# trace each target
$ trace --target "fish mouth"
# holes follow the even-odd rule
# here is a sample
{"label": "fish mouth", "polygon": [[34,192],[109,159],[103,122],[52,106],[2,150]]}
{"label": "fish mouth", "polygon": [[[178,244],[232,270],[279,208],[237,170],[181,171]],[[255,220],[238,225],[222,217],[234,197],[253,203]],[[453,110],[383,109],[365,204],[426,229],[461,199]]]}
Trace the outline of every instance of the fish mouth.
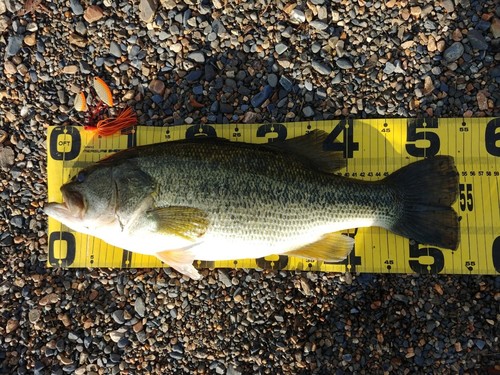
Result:
{"label": "fish mouth", "polygon": [[62,186],[61,190],[63,197],[63,201],[62,205],[72,214],[72,216],[78,217],[82,217],[82,216],[85,211],[86,207],[85,200],[80,192],[70,189],[65,186]]}
{"label": "fish mouth", "polygon": [[74,220],[75,219],[82,219],[86,209],[85,201],[81,193],[78,192],[69,188],[66,185],[60,188],[63,196],[63,202],[61,203],[51,202],[45,205],[44,210],[46,214],[60,220],[65,218],[66,219]]}

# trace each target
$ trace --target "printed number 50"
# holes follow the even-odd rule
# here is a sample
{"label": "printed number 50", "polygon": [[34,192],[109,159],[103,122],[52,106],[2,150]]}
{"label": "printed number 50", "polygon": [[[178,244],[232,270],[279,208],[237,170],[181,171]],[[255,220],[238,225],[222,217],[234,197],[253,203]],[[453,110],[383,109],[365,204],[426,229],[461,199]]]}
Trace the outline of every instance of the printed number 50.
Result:
{"label": "printed number 50", "polygon": [[444,255],[439,249],[431,247],[424,247],[420,248],[418,243],[411,241],[409,249],[409,254],[410,258],[415,258],[409,260],[409,264],[412,270],[418,273],[425,274],[436,274],[442,271],[444,267]]}

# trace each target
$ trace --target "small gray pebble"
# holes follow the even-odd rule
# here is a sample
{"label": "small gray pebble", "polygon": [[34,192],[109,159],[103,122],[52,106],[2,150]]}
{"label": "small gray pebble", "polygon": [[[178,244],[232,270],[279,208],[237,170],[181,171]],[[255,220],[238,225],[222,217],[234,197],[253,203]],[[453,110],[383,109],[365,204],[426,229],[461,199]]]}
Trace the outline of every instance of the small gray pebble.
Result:
{"label": "small gray pebble", "polygon": [[84,10],[79,0],[70,0],[69,4],[72,12],[73,12],[74,15],[78,16],[83,15],[84,11]]}
{"label": "small gray pebble", "polygon": [[216,40],[217,38],[217,34],[214,32],[210,32],[207,37],[207,40],[211,42]]}
{"label": "small gray pebble", "polygon": [[460,42],[454,42],[451,46],[446,49],[443,54],[444,59],[449,63],[453,62],[457,60],[463,55],[464,51],[464,47],[462,43]]}
{"label": "small gray pebble", "polygon": [[333,84],[338,84],[342,82],[343,76],[342,72],[338,72],[335,76],[332,81]]}
{"label": "small gray pebble", "polygon": [[161,41],[167,40],[170,36],[170,34],[164,31],[161,31],[158,35],[158,39]]}
{"label": "small gray pebble", "polygon": [[388,61],[388,63],[387,61],[383,70],[384,73],[389,75],[393,73],[394,73],[395,69],[396,69],[395,65]]}
{"label": "small gray pebble", "polygon": [[75,25],[75,31],[81,35],[85,35],[87,32],[87,27],[84,22],[80,21],[78,21]]}
{"label": "small gray pebble", "polygon": [[196,52],[191,52],[191,53],[187,55],[187,58],[198,63],[204,63],[205,61],[205,57],[203,53],[199,51],[194,51]]}
{"label": "small gray pebble", "polygon": [[311,51],[314,53],[318,53],[321,49],[321,45],[318,43],[313,43],[311,47]]}
{"label": "small gray pebble", "polygon": [[114,41],[112,41],[111,40],[110,45],[109,53],[114,56],[118,58],[122,56],[122,52],[120,47],[119,44]]}
{"label": "small gray pebble", "polygon": [[90,74],[92,70],[92,67],[85,61],[80,61],[79,64],[80,69],[80,73],[85,74]]}
{"label": "small gray pebble", "polygon": [[6,49],[6,55],[10,57],[14,56],[18,53],[22,46],[23,40],[23,36],[21,35],[14,35],[8,37],[8,43]]}
{"label": "small gray pebble", "polygon": [[204,90],[203,91],[203,87],[202,85],[198,85],[193,88],[193,94],[198,95],[202,95]]}
{"label": "small gray pebble", "polygon": [[291,80],[285,76],[281,76],[279,80],[279,84],[287,91],[291,91],[293,87],[293,84]]}
{"label": "small gray pebble", "polygon": [[228,288],[232,286],[231,280],[229,278],[226,273],[222,270],[218,270],[219,280],[220,281],[224,284],[226,288]]}
{"label": "small gray pebble", "polygon": [[310,106],[305,106],[307,107],[304,107],[302,111],[305,117],[310,117],[314,116],[315,112],[314,111]]}
{"label": "small gray pebble", "polygon": [[485,347],[486,343],[484,340],[479,339],[475,341],[475,345],[481,350]]}
{"label": "small gray pebble", "polygon": [[480,30],[473,29],[475,30],[469,30],[468,35],[467,33],[467,38],[469,42],[474,49],[482,50],[486,50],[488,48],[488,44]]}
{"label": "small gray pebble", "polygon": [[183,353],[175,352],[177,351],[173,351],[169,353],[169,356],[174,359],[179,360],[183,358],[184,354]]}
{"label": "small gray pebble", "polygon": [[280,43],[276,45],[275,48],[276,53],[279,55],[283,54],[288,48],[288,46],[282,43]]}
{"label": "small gray pebble", "polygon": [[272,73],[267,76],[267,78],[268,84],[273,88],[277,86],[278,82],[278,78],[276,74]]}
{"label": "small gray pebble", "polygon": [[10,224],[13,226],[18,228],[22,228],[24,223],[24,220],[22,216],[18,215],[11,217]]}
{"label": "small gray pebble", "polygon": [[341,58],[336,61],[336,65],[341,69],[349,69],[353,68],[353,66],[351,62],[348,58]]}
{"label": "small gray pebble", "polygon": [[323,75],[327,75],[331,74],[332,70],[331,67],[328,66],[322,63],[315,60],[313,60],[311,65],[314,70]]}
{"label": "small gray pebble", "polygon": [[122,310],[115,310],[112,314],[112,316],[115,322],[119,324],[124,324],[125,320],[124,317],[124,311]]}
{"label": "small gray pebble", "polygon": [[70,331],[68,334],[68,340],[73,341],[78,341],[79,339],[79,337],[74,333]]}
{"label": "small gray pebble", "polygon": [[291,21],[295,23],[301,23],[305,22],[306,19],[305,14],[302,10],[296,8],[291,12],[290,17]]}
{"label": "small gray pebble", "polygon": [[326,23],[318,20],[314,20],[309,23],[313,28],[314,28],[321,31],[326,29],[329,26]]}
{"label": "small gray pebble", "polygon": [[135,312],[141,317],[144,317],[145,313],[145,305],[143,299],[140,297],[138,297],[135,301],[134,308]]}

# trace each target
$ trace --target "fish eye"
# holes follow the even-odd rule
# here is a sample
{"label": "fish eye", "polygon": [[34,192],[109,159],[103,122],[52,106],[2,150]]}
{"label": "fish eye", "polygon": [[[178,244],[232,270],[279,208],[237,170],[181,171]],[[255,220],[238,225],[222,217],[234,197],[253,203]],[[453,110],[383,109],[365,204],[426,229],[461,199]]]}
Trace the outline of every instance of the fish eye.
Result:
{"label": "fish eye", "polygon": [[80,171],[76,176],[76,181],[80,183],[84,182],[86,175],[84,172]]}

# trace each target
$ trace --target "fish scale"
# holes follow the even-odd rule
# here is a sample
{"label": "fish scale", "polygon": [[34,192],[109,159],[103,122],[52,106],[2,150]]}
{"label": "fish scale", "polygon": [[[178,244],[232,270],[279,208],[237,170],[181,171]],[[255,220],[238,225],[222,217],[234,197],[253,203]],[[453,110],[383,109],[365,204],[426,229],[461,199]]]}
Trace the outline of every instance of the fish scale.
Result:
{"label": "fish scale", "polygon": [[[158,194],[155,200],[156,207],[175,206],[195,206],[209,213],[210,224],[209,231],[217,238],[233,239],[236,249],[238,243],[253,242],[260,244],[266,242],[272,247],[291,237],[299,238],[319,226],[331,226],[352,219],[368,219],[377,224],[384,223],[396,216],[397,202],[391,190],[378,184],[371,184],[309,169],[303,162],[288,155],[260,149],[249,148],[233,143],[221,143],[197,142],[199,143],[173,145],[160,154],[150,157],[138,158],[138,168],[149,173],[158,184]],[[214,178],[208,179],[203,177],[208,170]],[[280,174],[276,175],[276,170],[281,170]]]}

